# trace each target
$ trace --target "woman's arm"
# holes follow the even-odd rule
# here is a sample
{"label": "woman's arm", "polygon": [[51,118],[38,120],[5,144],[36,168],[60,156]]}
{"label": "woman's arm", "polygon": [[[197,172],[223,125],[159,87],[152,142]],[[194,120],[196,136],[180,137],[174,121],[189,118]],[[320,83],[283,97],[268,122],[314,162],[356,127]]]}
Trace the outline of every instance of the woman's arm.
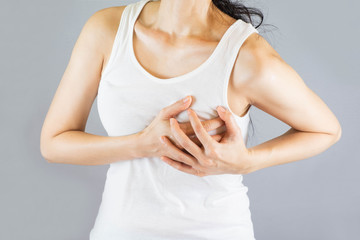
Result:
{"label": "woman's arm", "polygon": [[299,131],[291,127],[287,132],[277,137],[256,146],[249,148],[250,157],[250,161],[253,162],[252,166],[247,173],[251,173],[260,169],[276,165],[279,165],[308,158],[316,155],[324,151],[340,139],[341,134],[339,129],[339,134],[319,133]]}
{"label": "woman's arm", "polygon": [[80,165],[101,165],[108,164],[122,160],[128,160],[142,157],[140,149],[142,149],[139,145],[139,133],[125,136],[104,136],[96,135],[77,130],[70,130],[53,137],[46,143],[48,148],[42,151],[42,155],[48,162],[53,163],[73,164]]}
{"label": "woman's arm", "polygon": [[284,122],[291,127],[289,131],[282,135],[256,146],[249,148],[251,160],[254,164],[251,171],[255,171],[264,168],[272,166],[291,162],[311,157],[324,151],[340,139],[341,135],[341,128],[340,124],[335,116],[324,102],[310,89],[306,85],[296,71],[291,67],[260,37],[258,40],[253,42],[258,48],[246,48],[252,53],[253,61],[248,63],[256,65],[256,69],[248,80],[243,85],[243,93],[251,104]]}
{"label": "woman's arm", "polygon": [[233,174],[247,174],[263,168],[295,161],[310,157],[320,153],[328,148],[341,138],[341,127],[336,117],[322,100],[312,90],[308,88],[300,77],[276,52],[259,34],[253,34],[244,42],[234,69],[234,81],[233,85],[237,96],[242,96],[251,104],[284,122],[291,126],[290,130],[278,137],[251,148],[246,147],[242,137],[241,130],[237,124],[233,115],[226,108],[222,112],[220,106],[217,110],[219,115],[226,125],[226,133],[219,143],[212,140],[200,124],[200,121],[195,112],[190,109],[188,111],[190,121],[198,138],[201,142],[203,147],[199,148],[183,133],[175,119],[170,119],[173,134],[179,143],[186,149],[188,153],[180,151],[164,136],[162,137],[163,143],[167,150],[161,159],[178,170],[199,176],[228,173]]}
{"label": "woman's arm", "polygon": [[[40,143],[40,150],[42,155],[48,162],[84,165],[96,165],[107,164],[122,160],[127,160],[144,157],[155,157],[163,151],[157,135],[162,134],[170,135],[169,118],[178,114],[191,105],[192,101],[186,103],[180,100],[162,109],[155,119],[143,130],[137,133],[125,136],[100,136],[84,132],[88,116],[97,93],[102,70],[106,63],[104,53],[109,57],[117,31],[122,12],[126,6],[121,6],[103,9],[95,13],[86,23],[75,45],[68,65],[51,104],[42,128]],[[222,119],[217,118],[201,121],[207,131],[211,131],[223,125]],[[189,122],[181,123],[181,127],[188,135],[194,135]],[[222,136],[218,134],[212,136],[214,140],[219,140]],[[200,144],[196,138],[192,138],[195,144]]]}
{"label": "woman's arm", "polygon": [[88,116],[97,93],[99,83],[104,63],[104,52],[109,53],[111,50],[122,11],[124,7],[118,7],[102,9],[91,16],[85,24],[75,45],[68,65],[62,78],[45,119],[41,132],[40,147],[41,154],[48,162],[84,165],[95,165],[106,164],[124,159],[130,159],[138,157],[140,153],[138,147],[137,134],[127,136],[111,137],[94,135],[84,132]]}

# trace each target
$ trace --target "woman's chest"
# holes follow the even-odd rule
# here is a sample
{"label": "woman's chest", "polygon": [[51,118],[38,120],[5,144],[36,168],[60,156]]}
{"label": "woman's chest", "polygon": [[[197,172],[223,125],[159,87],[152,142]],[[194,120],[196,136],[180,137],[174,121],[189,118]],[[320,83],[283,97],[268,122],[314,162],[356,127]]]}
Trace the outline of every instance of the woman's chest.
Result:
{"label": "woman's chest", "polygon": [[[195,111],[201,120],[212,119],[210,118],[218,117],[216,107],[220,105],[224,105],[223,90],[223,85],[222,81],[216,81],[216,77],[211,79],[202,78],[201,76],[190,78],[184,81],[169,84],[157,83],[145,77],[138,71],[132,70],[128,68],[119,68],[108,73],[105,78],[101,80],[98,90],[97,101],[98,112],[103,126],[109,135],[117,136],[133,134],[142,130],[151,123],[163,108],[172,104],[188,95],[193,96],[193,101],[190,107]],[[186,122],[190,120],[185,110],[175,117],[180,122]]]}

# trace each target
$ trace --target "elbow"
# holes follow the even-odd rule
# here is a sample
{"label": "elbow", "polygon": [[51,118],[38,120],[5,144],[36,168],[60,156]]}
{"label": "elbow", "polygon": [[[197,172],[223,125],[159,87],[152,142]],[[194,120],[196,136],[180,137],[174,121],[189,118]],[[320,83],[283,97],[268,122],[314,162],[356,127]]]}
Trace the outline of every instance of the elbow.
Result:
{"label": "elbow", "polygon": [[51,156],[51,150],[49,144],[50,146],[50,139],[43,139],[43,137],[40,141],[40,152],[43,158],[49,163],[54,163],[53,158]]}
{"label": "elbow", "polygon": [[49,163],[53,163],[53,162],[49,156],[48,150],[47,150],[45,146],[41,144],[40,147],[40,152],[43,158]]}
{"label": "elbow", "polygon": [[341,137],[342,133],[342,129],[340,125],[339,128],[339,129],[337,137],[337,141],[339,141]]}
{"label": "elbow", "polygon": [[340,140],[342,133],[342,129],[340,125],[338,125],[337,130],[337,132],[336,130],[334,134],[333,134],[335,139],[334,142],[338,142]]}

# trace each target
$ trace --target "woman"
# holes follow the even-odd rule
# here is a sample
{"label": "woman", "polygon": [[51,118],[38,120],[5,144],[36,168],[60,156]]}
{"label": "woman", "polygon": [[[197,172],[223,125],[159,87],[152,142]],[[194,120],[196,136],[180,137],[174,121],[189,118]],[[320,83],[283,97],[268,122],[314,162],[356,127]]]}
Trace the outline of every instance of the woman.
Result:
{"label": "woman", "polygon": [[[86,23],[75,45],[71,58],[46,117],[41,135],[41,152],[48,162],[88,165],[110,164],[100,207],[95,223],[90,235],[90,240],[136,239],[255,239],[247,194],[247,187],[242,184],[243,175],[268,167],[307,158],[320,153],[339,140],[342,131],[338,120],[322,100],[306,86],[300,77],[261,36],[253,25],[242,20],[245,7],[228,1],[214,0],[164,0],[158,1],[142,0],[125,6],[106,8],[95,13]],[[288,124],[292,128],[283,135],[251,148],[246,148],[249,118],[249,109],[251,104]],[[86,119],[96,96],[101,121],[109,136],[101,136],[85,133]]]}

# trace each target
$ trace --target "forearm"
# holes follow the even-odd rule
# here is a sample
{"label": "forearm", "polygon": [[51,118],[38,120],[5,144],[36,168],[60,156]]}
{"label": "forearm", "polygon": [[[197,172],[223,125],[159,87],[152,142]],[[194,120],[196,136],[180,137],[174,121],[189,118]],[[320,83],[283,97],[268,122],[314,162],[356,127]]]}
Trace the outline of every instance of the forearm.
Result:
{"label": "forearm", "polygon": [[134,134],[125,136],[104,136],[96,135],[80,131],[67,131],[54,137],[45,144],[46,146],[41,150],[43,156],[48,162],[81,165],[100,165],[109,164],[117,161],[126,160],[142,157],[141,153],[138,146],[140,144],[138,140],[138,134]]}
{"label": "forearm", "polygon": [[339,137],[331,134],[306,132],[298,131],[292,128],[282,135],[258,145],[255,146],[248,149],[250,152],[250,160],[253,164],[249,172],[253,172],[263,168],[292,162],[308,158],[316,155],[324,151],[336,142],[338,141]]}

